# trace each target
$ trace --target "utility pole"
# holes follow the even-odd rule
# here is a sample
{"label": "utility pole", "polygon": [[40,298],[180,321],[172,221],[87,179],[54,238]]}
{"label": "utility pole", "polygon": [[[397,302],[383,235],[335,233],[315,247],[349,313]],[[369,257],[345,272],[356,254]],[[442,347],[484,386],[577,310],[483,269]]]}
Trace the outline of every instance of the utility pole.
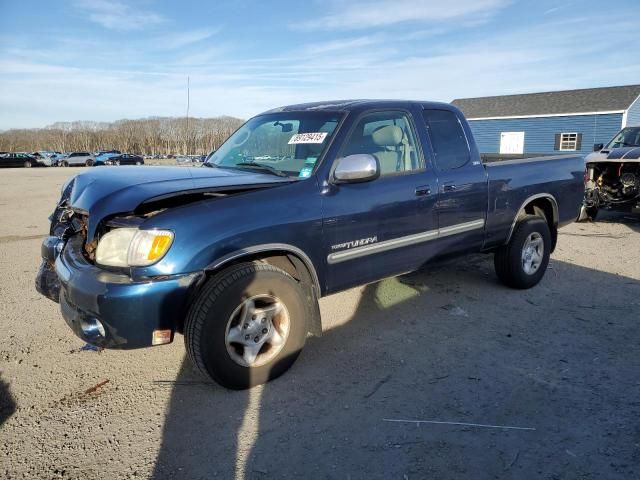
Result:
{"label": "utility pole", "polygon": [[190,137],[189,132],[189,118],[190,96],[190,78],[188,75],[187,80],[187,100],[186,123],[186,150],[188,150],[184,153],[189,156],[189,141]]}

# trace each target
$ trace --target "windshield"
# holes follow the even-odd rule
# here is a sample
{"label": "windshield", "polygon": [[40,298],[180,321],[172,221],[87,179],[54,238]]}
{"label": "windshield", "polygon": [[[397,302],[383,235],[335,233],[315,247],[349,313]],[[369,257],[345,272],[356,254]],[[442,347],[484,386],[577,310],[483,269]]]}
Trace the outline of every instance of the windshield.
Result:
{"label": "windshield", "polygon": [[267,171],[279,175],[304,178],[310,176],[316,163],[328,144],[341,118],[341,114],[334,112],[281,112],[259,116],[251,119],[238,130],[216,151],[211,153],[205,162],[209,166],[255,169]]}
{"label": "windshield", "polygon": [[640,127],[633,127],[631,128],[626,128],[621,131],[611,140],[607,146],[610,150],[612,148],[625,147],[635,147],[640,146]]}

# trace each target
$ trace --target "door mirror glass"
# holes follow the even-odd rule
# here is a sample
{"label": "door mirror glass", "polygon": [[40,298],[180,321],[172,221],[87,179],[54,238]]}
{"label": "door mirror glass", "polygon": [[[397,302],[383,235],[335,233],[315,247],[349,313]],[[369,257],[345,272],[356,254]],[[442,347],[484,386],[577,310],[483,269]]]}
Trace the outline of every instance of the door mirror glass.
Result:
{"label": "door mirror glass", "polygon": [[602,150],[604,148],[604,144],[602,143],[598,143],[593,145],[593,151],[597,151],[595,152]]}
{"label": "door mirror glass", "polygon": [[338,159],[333,175],[333,177],[336,183],[353,183],[370,181],[376,179],[380,174],[380,170],[378,162],[374,156],[369,154],[354,154]]}

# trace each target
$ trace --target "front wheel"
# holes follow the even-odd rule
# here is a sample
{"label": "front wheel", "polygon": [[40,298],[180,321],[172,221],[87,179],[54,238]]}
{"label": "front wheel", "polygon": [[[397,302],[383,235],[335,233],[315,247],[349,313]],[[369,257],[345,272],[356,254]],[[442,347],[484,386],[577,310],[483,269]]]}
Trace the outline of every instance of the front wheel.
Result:
{"label": "front wheel", "polygon": [[27,168],[31,168],[33,165],[31,161],[30,160],[26,160],[24,163],[24,167]]}
{"label": "front wheel", "polygon": [[271,265],[260,263],[242,263],[222,271],[208,281],[187,315],[184,331],[187,352],[192,362],[204,374],[225,387],[233,389],[245,389],[274,379],[286,372],[296,360],[305,343],[307,331],[306,306],[306,296],[300,284],[284,271]]}
{"label": "front wheel", "polygon": [[94,161],[90,159],[88,161],[87,159],[85,163],[86,167],[92,167],[94,165]]}
{"label": "front wheel", "polygon": [[518,289],[527,289],[536,285],[543,277],[548,265],[551,247],[551,237],[549,227],[545,219],[535,215],[525,215],[518,223],[509,243],[499,248],[496,252],[494,258],[494,267],[499,280],[506,285]]}

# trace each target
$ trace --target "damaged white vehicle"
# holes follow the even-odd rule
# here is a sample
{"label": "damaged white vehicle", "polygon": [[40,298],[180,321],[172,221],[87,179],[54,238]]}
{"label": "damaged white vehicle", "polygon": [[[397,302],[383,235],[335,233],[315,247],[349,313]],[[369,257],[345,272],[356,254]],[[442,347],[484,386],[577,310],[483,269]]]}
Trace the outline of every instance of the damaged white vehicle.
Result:
{"label": "damaged white vehicle", "polygon": [[640,213],[640,126],[623,128],[605,147],[601,144],[593,146],[595,151],[586,157],[585,190],[585,199],[580,219],[595,219],[600,209],[627,212]]}

